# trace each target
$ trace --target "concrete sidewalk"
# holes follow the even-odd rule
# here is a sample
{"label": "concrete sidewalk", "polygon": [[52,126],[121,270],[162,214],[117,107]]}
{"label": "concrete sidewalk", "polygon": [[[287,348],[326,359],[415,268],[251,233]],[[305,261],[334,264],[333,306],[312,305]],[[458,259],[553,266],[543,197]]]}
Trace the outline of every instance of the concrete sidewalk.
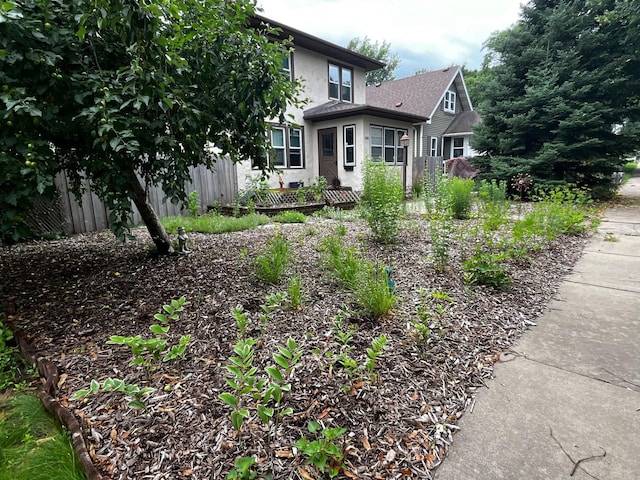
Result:
{"label": "concrete sidewalk", "polygon": [[621,190],[626,205],[606,210],[598,230],[570,275],[564,281],[546,313],[538,320],[538,326],[525,333],[518,344],[495,367],[495,378],[478,394],[473,413],[467,412],[460,422],[461,430],[456,435],[448,456],[434,474],[437,480],[565,480],[640,480],[640,170],[635,175]]}

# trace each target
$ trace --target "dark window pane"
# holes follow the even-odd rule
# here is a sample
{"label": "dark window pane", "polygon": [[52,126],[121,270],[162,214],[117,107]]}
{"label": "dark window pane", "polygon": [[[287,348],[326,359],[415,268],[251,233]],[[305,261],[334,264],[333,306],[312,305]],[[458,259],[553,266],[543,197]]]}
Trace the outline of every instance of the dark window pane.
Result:
{"label": "dark window pane", "polygon": [[403,163],[404,159],[404,147],[401,147],[397,149],[397,155],[396,159],[397,163]]}
{"label": "dark window pane", "polygon": [[392,129],[385,129],[385,146],[395,146],[395,131]]}
{"label": "dark window pane", "polygon": [[338,84],[330,83],[329,86],[329,98],[334,99],[339,99],[339,86]]}
{"label": "dark window pane", "polygon": [[273,160],[273,165],[278,166],[285,166],[285,153],[284,149],[279,149],[275,151],[275,152]]}
{"label": "dark window pane", "polygon": [[397,150],[393,147],[385,147],[385,161],[389,163],[393,163],[394,161],[395,150]]}
{"label": "dark window pane", "polygon": [[294,148],[298,148],[302,145],[301,144],[300,138],[301,134],[300,130],[296,129],[292,129],[291,131],[290,129],[290,147]]}
{"label": "dark window pane", "polygon": [[355,149],[354,147],[347,147],[346,152],[345,164],[350,165],[354,165],[355,163],[355,157],[354,153]]}
{"label": "dark window pane", "polygon": [[382,147],[373,147],[372,145],[371,149],[371,153],[372,159],[376,160],[382,157]]}
{"label": "dark window pane", "polygon": [[290,167],[302,167],[302,157],[300,151],[291,151],[289,156],[290,162]]}
{"label": "dark window pane", "polygon": [[323,133],[322,136],[322,151],[324,157],[330,157],[334,156],[334,138],[333,133]]}
{"label": "dark window pane", "polygon": [[351,102],[351,87],[342,86],[342,100],[346,102]]}
{"label": "dark window pane", "polygon": [[345,143],[348,145],[353,145],[354,143],[354,128],[352,127],[349,127],[345,128]]}
{"label": "dark window pane", "polygon": [[460,137],[456,137],[458,138],[454,138],[454,147],[462,148],[464,144],[464,138]]}

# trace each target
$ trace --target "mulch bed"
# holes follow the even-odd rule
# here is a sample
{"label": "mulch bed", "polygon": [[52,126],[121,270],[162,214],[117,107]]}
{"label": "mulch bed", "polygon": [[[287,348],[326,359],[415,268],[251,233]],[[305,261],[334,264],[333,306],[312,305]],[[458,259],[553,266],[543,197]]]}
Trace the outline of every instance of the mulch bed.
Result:
{"label": "mulch bed", "polygon": [[[72,411],[82,425],[91,457],[104,477],[116,479],[224,479],[237,457],[256,455],[259,478],[323,478],[293,446],[303,436],[312,437],[306,428],[309,420],[321,421],[325,427],[345,427],[348,431],[339,440],[346,453],[345,468],[338,478],[429,478],[446,455],[462,414],[473,405],[475,392],[492,376],[494,362],[544,311],[562,279],[581,254],[587,237],[565,237],[543,247],[527,260],[508,266],[515,284],[505,293],[465,284],[459,262],[473,249],[473,239],[455,240],[449,269],[441,274],[432,268],[427,224],[417,215],[403,229],[396,245],[385,247],[373,243],[364,224],[347,221],[347,244],[359,246],[367,257],[393,267],[399,302],[390,316],[377,320],[357,312],[350,319],[356,326],[350,355],[363,365],[373,338],[385,333],[388,347],[376,363],[376,380],[365,374],[352,379],[327,353],[341,349],[332,331],[333,321],[342,306],[358,312],[351,295],[341,290],[322,265],[317,245],[334,231],[339,222],[315,218],[305,225],[264,226],[252,231],[219,235],[190,234],[191,255],[154,257],[147,231],[136,229],[137,241],[120,244],[107,232],[1,248],[0,267],[4,296],[17,306],[8,320],[28,333],[34,350],[56,364],[61,372],[57,400]],[[229,310],[242,305],[253,318],[252,337],[258,340],[254,362],[262,375],[277,349],[291,336],[305,351],[290,381],[291,391],[285,393],[284,403],[295,411],[270,430],[253,416],[239,434],[232,427],[229,408],[217,396],[228,389],[224,380],[227,364],[239,332]],[[182,335],[192,335],[185,361],[161,364],[148,379],[139,368],[128,365],[132,357],[128,348],[106,344],[111,335],[150,335],[148,328],[164,304],[183,295],[190,302],[180,320],[170,325],[171,344]],[[266,285],[256,279],[252,260],[277,228],[293,244],[294,260],[286,275],[302,273],[307,299],[302,310],[277,309],[267,324],[257,321],[266,294],[286,291],[286,279],[279,285]],[[417,342],[409,327],[420,301],[419,289],[444,291],[455,301],[441,321],[442,332],[434,333],[428,342]],[[110,376],[154,389],[146,410],[131,410],[121,394],[99,393],[84,400],[69,400],[75,392]],[[461,222],[459,232],[471,231]]]}

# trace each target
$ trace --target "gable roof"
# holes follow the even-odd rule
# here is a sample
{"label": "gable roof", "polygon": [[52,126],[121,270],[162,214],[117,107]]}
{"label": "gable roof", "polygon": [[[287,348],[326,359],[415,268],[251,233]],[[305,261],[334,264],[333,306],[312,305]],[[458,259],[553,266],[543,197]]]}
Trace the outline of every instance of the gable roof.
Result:
{"label": "gable roof", "polygon": [[[429,72],[366,87],[366,101],[368,105],[400,111],[412,114],[426,116],[428,120],[433,117],[446,92],[454,82],[458,82],[466,93],[466,88],[462,76],[461,68],[457,66],[453,66],[443,69]],[[467,93],[467,99],[469,111],[473,109]]]}
{"label": "gable roof", "polygon": [[[257,14],[249,20],[251,27],[257,30],[264,30],[266,25],[281,29],[276,34],[278,40],[285,40],[292,36],[294,45],[310,50],[341,61],[347,64],[357,66],[362,68],[367,72],[379,69],[385,67],[385,63],[379,61],[335,44],[262,16]],[[275,36],[269,32],[269,36]]]}
{"label": "gable roof", "polygon": [[480,115],[475,111],[463,111],[458,114],[443,134],[443,136],[450,136],[466,134],[473,134],[473,127],[481,121]]}
{"label": "gable roof", "polygon": [[304,120],[317,121],[330,120],[358,115],[368,115],[395,120],[413,122],[422,122],[426,120],[426,116],[397,111],[373,106],[366,104],[358,104],[342,102],[333,100],[323,104],[309,109],[304,112]]}

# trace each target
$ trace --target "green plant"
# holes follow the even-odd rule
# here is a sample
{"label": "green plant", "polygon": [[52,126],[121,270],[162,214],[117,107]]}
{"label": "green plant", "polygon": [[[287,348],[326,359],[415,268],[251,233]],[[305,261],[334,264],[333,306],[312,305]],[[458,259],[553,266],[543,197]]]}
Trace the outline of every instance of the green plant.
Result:
{"label": "green plant", "polygon": [[375,317],[379,318],[389,313],[397,300],[395,293],[389,287],[389,280],[387,272],[383,265],[362,264],[362,268],[358,273],[355,286],[352,290],[358,304]]}
{"label": "green plant", "polygon": [[460,219],[464,219],[468,218],[471,212],[472,202],[472,194],[475,184],[472,179],[464,179],[457,177],[452,177],[448,183],[448,187],[450,198],[450,205],[453,218]]}
{"label": "green plant", "polygon": [[290,259],[290,245],[286,240],[283,235],[277,233],[267,244],[265,248],[258,254],[255,261],[257,270],[257,274],[260,279],[269,283],[276,284],[280,279]]}
{"label": "green plant", "polygon": [[343,347],[347,346],[353,338],[354,332],[354,327],[348,323],[351,313],[347,309],[343,307],[339,311],[334,319],[333,326],[331,330],[336,337],[339,343],[341,343]]}
{"label": "green plant", "polygon": [[609,242],[617,242],[620,240],[611,232],[607,232],[604,236],[604,241]]}
{"label": "green plant", "polygon": [[272,221],[278,223],[306,223],[307,219],[306,215],[301,212],[287,210],[273,217],[272,216]]}
{"label": "green plant", "polygon": [[[0,321],[0,392],[4,392],[7,388],[15,387],[20,375],[20,367],[23,362],[20,357],[18,348],[10,344],[13,338],[12,332]],[[0,314],[0,319],[2,318],[3,314]]]}
{"label": "green plant", "polygon": [[327,473],[331,479],[336,477],[344,467],[343,461],[344,457],[343,448],[337,445],[334,441],[347,432],[345,428],[326,428],[318,422],[310,421],[308,424],[308,431],[312,434],[316,435],[316,440],[310,441],[305,435],[294,444],[307,459],[305,463],[313,465],[322,473]]}
{"label": "green plant", "polygon": [[238,330],[238,339],[247,337],[250,330],[251,321],[249,316],[249,312],[246,312],[242,306],[232,308],[231,312],[232,316],[236,322]]}
{"label": "green plant", "polygon": [[251,215],[255,214],[255,202],[253,198],[252,198],[247,201],[247,212],[250,216]]}
{"label": "green plant", "polygon": [[268,224],[270,220],[268,216],[259,214],[250,214],[240,217],[238,209],[238,214],[231,217],[223,216],[214,210],[207,215],[203,215],[195,218],[189,217],[167,217],[160,219],[163,225],[169,233],[176,234],[179,226],[184,226],[187,232],[197,232],[214,234],[234,232],[239,231],[253,229],[259,226]]}
{"label": "green plant", "polygon": [[111,336],[107,344],[126,345],[130,347],[134,357],[129,365],[141,365],[148,377],[154,363],[159,361],[160,357],[164,354],[163,361],[166,362],[175,360],[179,358],[183,358],[188,344],[191,339],[189,335],[181,337],[178,344],[170,347],[167,352],[167,340],[164,338],[170,329],[169,322],[178,320],[180,315],[184,310],[184,306],[189,304],[184,297],[172,300],[170,304],[163,305],[163,310],[167,313],[157,313],[153,317],[160,322],[149,327],[150,331],[155,334],[155,337],[149,338],[144,338],[139,335],[131,337],[126,337],[117,335]]}
{"label": "green plant", "polygon": [[486,204],[501,203],[507,200],[507,185],[506,181],[498,181],[494,179],[488,181],[483,179],[480,182],[478,189],[478,196],[481,201]]}
{"label": "green plant", "polygon": [[227,476],[227,480],[251,480],[257,477],[257,474],[252,468],[256,461],[255,457],[238,457],[234,462],[234,469],[231,470]]}
{"label": "green plant", "polygon": [[314,183],[309,186],[308,190],[312,195],[316,202],[320,202],[323,198],[326,192],[328,185],[327,179],[323,176],[317,176]]}
{"label": "green plant", "polygon": [[320,248],[323,252],[323,261],[329,268],[333,276],[335,276],[345,288],[352,290],[357,282],[358,272],[363,268],[364,262],[359,252],[353,247],[345,248],[343,238],[339,236],[330,236],[323,241]]}
{"label": "green plant", "polygon": [[371,229],[374,239],[379,242],[386,244],[395,242],[398,232],[401,218],[403,214],[403,207],[404,193],[398,170],[379,162],[373,162],[369,160],[364,164],[363,192],[360,203],[363,217]]}
{"label": "green plant", "polygon": [[137,384],[126,384],[123,380],[115,378],[107,378],[101,385],[98,381],[92,380],[90,384],[90,388],[77,391],[71,398],[73,400],[84,398],[89,395],[98,393],[99,391],[108,392],[118,392],[123,393],[126,397],[131,398],[127,405],[131,408],[140,409],[147,409],[142,398],[153,392],[156,389],[149,387],[140,388]]}
{"label": "green plant", "polygon": [[493,254],[478,252],[464,262],[462,268],[464,272],[465,281],[470,284],[482,284],[500,290],[506,290],[513,284],[505,266],[499,263],[504,258],[504,254]]}
{"label": "green plant", "polygon": [[301,186],[296,189],[296,193],[297,203],[300,205],[305,205],[307,202],[307,190],[303,187]]}
{"label": "green plant", "polygon": [[287,297],[290,308],[294,310],[300,310],[304,305],[304,300],[305,300],[303,288],[303,281],[302,276],[298,275],[290,278],[289,285],[287,291]]}
{"label": "green plant", "polygon": [[287,298],[287,294],[282,292],[275,292],[277,293],[272,293],[265,296],[265,303],[261,304],[262,313],[259,314],[259,318],[262,323],[267,323],[276,309],[281,308],[283,304]]}
{"label": "green plant", "polygon": [[444,291],[436,290],[429,295],[424,289],[419,289],[420,302],[416,309],[417,317],[411,322],[414,330],[414,335],[419,343],[430,343],[434,331],[440,337],[446,333],[446,329],[442,324],[444,316],[453,302],[450,296]]}
{"label": "green plant", "polygon": [[200,207],[199,196],[198,192],[194,190],[190,192],[188,199],[187,208],[189,212],[190,216],[194,218],[198,216]]}
{"label": "green plant", "polygon": [[365,365],[371,377],[375,379],[374,369],[375,371],[376,361],[382,354],[385,347],[387,343],[387,339],[385,335],[381,335],[378,337],[373,339],[372,342],[371,347],[366,349],[367,355],[367,359]]}

